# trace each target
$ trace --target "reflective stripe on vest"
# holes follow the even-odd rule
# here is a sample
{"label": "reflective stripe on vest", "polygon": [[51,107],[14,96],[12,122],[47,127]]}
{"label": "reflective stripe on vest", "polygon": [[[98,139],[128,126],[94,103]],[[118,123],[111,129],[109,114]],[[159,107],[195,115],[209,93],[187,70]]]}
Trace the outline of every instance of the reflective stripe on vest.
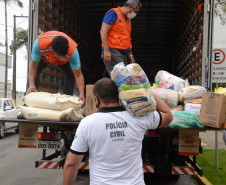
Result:
{"label": "reflective stripe on vest", "polygon": [[[40,50],[42,60],[47,63],[54,63],[59,65],[63,65],[68,62],[69,62],[74,52],[77,47],[77,43],[67,35],[65,33],[56,31],[50,31],[43,34],[38,35],[39,48]],[[51,49],[51,43],[54,37],[56,37],[57,36],[63,36],[67,39],[69,43],[69,47],[67,55],[64,56],[60,59],[56,58],[53,53]]]}
{"label": "reflective stripe on vest", "polygon": [[[114,8],[110,10],[114,10],[117,16],[117,19],[109,31],[107,36],[108,44],[109,48],[113,48],[118,49],[125,50],[129,48],[132,48],[131,41],[131,23],[130,19],[126,19],[123,13],[122,12],[120,7],[116,8]],[[103,48],[103,43],[102,46]]]}

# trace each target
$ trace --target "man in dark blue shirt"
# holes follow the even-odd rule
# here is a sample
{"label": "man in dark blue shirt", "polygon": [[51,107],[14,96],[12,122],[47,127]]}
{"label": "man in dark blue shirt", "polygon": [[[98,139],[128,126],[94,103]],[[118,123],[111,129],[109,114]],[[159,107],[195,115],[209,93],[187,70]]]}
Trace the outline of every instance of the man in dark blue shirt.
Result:
{"label": "man in dark blue shirt", "polygon": [[132,53],[131,34],[131,19],[133,19],[139,11],[141,7],[141,5],[140,0],[127,0],[124,5],[124,6],[111,9],[105,15],[103,19],[102,25],[100,33],[101,34],[102,46],[102,53],[101,57],[109,74],[110,76],[110,74],[113,69],[114,65],[115,65],[123,61],[126,66],[128,62],[128,58],[129,58],[131,63],[135,63],[135,60]]}

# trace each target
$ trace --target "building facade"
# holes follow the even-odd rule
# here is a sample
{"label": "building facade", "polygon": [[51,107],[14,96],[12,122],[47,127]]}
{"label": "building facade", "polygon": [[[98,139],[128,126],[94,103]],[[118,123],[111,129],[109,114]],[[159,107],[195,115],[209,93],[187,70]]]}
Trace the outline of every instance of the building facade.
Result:
{"label": "building facade", "polygon": [[[0,52],[0,94],[4,94],[5,82],[5,54]],[[9,56],[8,54],[8,69],[12,68],[12,56]],[[8,90],[8,94],[11,93],[12,87],[11,88],[12,84],[11,86],[11,80],[8,79],[7,90]]]}

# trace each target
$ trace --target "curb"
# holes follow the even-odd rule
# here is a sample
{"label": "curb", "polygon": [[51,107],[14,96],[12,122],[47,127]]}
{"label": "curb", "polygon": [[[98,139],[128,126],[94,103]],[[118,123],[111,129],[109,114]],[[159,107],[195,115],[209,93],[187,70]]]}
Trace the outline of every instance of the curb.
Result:
{"label": "curb", "polygon": [[[200,176],[195,170],[194,172],[194,176],[197,180],[199,183],[199,184],[204,185],[212,185],[208,180],[206,177],[202,176]],[[187,166],[192,167],[188,162],[187,164],[186,162]]]}
{"label": "curb", "polygon": [[199,184],[204,185],[213,185],[208,181],[209,180],[204,177],[205,176],[200,176],[195,170],[194,175],[195,179],[196,178],[199,183]]}

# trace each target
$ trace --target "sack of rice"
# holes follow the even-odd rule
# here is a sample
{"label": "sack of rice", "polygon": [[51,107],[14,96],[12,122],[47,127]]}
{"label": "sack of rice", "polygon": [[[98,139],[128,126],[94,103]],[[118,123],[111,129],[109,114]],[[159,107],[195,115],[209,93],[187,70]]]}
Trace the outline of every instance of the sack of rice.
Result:
{"label": "sack of rice", "polygon": [[33,107],[46,109],[57,110],[65,110],[69,108],[73,108],[75,110],[80,110],[83,104],[83,102],[78,100],[78,97],[74,96],[66,95],[64,94],[62,95],[58,93],[59,94],[53,94],[45,92],[32,92],[24,97],[24,103],[29,107]]}
{"label": "sack of rice", "polygon": [[37,108],[31,107],[21,106],[20,109],[22,114],[26,119],[33,120],[46,120],[63,121],[79,121],[84,117],[77,111],[76,111],[72,108],[67,109],[62,111],[58,111],[54,110]]}

